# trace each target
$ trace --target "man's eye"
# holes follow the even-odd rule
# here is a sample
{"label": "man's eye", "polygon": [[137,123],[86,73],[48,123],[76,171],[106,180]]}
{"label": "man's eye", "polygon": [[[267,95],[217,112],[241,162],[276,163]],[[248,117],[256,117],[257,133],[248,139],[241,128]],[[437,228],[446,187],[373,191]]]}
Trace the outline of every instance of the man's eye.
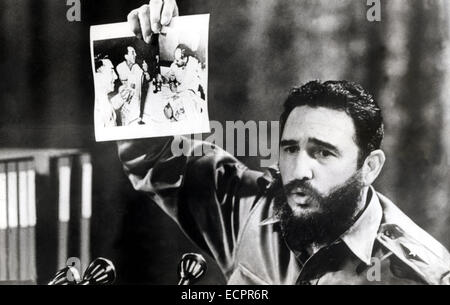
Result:
{"label": "man's eye", "polygon": [[288,153],[294,153],[298,152],[299,149],[298,146],[288,146],[284,148],[284,151]]}
{"label": "man's eye", "polygon": [[321,158],[326,158],[334,155],[333,154],[333,153],[327,150],[325,150],[321,149],[323,150],[318,150],[316,153],[317,156]]}

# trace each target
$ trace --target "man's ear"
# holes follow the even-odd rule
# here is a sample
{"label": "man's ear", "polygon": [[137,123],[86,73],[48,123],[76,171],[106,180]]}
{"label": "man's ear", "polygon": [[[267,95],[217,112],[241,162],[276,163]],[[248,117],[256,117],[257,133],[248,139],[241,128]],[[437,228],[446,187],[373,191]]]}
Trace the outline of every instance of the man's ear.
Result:
{"label": "man's ear", "polygon": [[380,173],[385,162],[385,156],[384,152],[380,149],[371,152],[366,158],[362,167],[362,181],[365,186],[369,186],[374,182]]}

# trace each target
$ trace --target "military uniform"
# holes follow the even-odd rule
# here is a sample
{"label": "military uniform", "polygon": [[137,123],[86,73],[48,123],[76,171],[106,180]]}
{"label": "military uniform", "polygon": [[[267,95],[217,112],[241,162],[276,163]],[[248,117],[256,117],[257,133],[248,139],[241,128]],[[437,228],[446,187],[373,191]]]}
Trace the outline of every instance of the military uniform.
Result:
{"label": "military uniform", "polygon": [[334,242],[320,249],[311,256],[303,252],[291,251],[281,235],[279,221],[274,215],[274,195],[280,186],[276,168],[270,168],[264,173],[250,170],[228,153],[216,146],[205,142],[185,140],[183,146],[185,154],[176,156],[172,153],[179,142],[164,138],[119,143],[119,154],[129,178],[136,190],[147,193],[180,227],[189,238],[206,251],[217,261],[229,284],[445,284],[450,284],[450,254],[443,246],[401,212],[389,199],[378,193],[371,187],[367,193],[365,210],[350,228]]}

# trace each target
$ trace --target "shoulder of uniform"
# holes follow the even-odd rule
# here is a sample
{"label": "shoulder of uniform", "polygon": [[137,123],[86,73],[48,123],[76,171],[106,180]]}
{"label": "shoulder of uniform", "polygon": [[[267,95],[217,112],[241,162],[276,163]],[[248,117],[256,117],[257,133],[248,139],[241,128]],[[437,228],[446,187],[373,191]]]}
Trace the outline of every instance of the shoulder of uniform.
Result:
{"label": "shoulder of uniform", "polygon": [[[447,250],[436,241],[433,243],[416,237],[406,228],[394,223],[384,223],[381,226],[377,236],[377,241],[382,245],[397,259],[396,261],[408,267],[414,272],[416,276],[426,283],[431,284],[450,284],[450,255]],[[432,247],[437,243],[441,247]]]}

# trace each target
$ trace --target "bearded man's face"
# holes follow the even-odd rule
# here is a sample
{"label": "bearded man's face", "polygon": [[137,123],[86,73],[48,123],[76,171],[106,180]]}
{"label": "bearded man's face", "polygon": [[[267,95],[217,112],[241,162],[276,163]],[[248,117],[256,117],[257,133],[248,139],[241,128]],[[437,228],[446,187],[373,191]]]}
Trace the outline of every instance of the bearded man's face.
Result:
{"label": "bearded man's face", "polygon": [[363,186],[358,168],[358,158],[359,150],[355,140],[355,128],[351,117],[343,111],[320,107],[301,106],[294,109],[290,114],[285,124],[280,144],[280,157],[279,164],[283,189],[277,197],[276,209],[281,218],[285,234],[292,243],[325,242],[330,242],[350,226],[360,203],[360,198]]}

